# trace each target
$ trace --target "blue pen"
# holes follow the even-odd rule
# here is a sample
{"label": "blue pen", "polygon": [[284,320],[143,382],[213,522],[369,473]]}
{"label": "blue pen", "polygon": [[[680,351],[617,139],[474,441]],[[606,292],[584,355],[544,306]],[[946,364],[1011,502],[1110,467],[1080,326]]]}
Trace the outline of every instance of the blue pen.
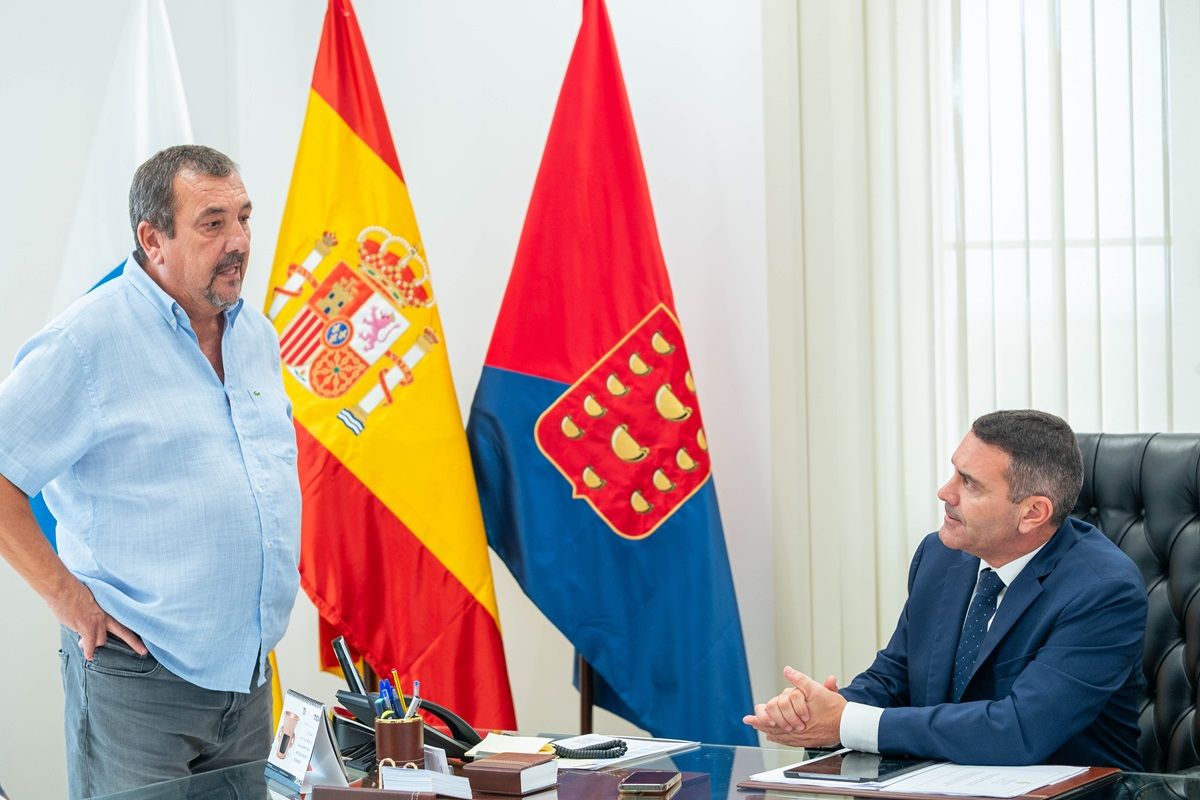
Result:
{"label": "blue pen", "polygon": [[385,679],[379,681],[378,688],[378,695],[383,704],[386,709],[390,710],[391,708],[387,692],[387,680]]}
{"label": "blue pen", "polygon": [[379,691],[380,695],[388,709],[394,713],[398,713],[398,707],[394,700],[394,695],[389,680],[385,678],[379,681]]}
{"label": "blue pen", "polygon": [[402,713],[397,689],[390,683],[387,684],[388,696],[389,702],[394,712],[398,715]]}

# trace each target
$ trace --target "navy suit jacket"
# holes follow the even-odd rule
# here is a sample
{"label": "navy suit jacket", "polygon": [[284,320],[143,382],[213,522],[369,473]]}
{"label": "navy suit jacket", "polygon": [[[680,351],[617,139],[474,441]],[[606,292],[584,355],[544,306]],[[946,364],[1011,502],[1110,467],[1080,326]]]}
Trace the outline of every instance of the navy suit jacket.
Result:
{"label": "navy suit jacket", "polygon": [[1054,764],[1110,766],[1140,771],[1137,722],[1144,681],[1140,665],[1147,614],[1146,588],[1139,571],[1126,555],[1093,526],[1070,517],[1007,589],[987,633],[961,702],[951,703],[951,676],[961,628],[977,579],[979,559],[943,545],[935,532],[924,539],[911,562],[908,584],[909,596],[891,640],[869,669],[841,691],[848,700],[884,708],[879,727],[879,750],[884,753],[906,753],[967,764]]}

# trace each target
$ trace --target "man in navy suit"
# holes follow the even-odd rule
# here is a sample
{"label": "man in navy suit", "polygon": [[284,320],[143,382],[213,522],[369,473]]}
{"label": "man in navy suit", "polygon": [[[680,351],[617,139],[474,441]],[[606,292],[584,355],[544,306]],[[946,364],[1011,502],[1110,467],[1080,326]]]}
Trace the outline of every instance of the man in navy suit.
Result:
{"label": "man in navy suit", "polygon": [[823,685],[788,666],[783,673],[791,686],[743,719],[772,742],[811,747],[837,743],[862,751],[913,755],[970,764],[1057,764],[1113,766],[1128,770],[1142,768],[1137,748],[1139,703],[1143,692],[1141,658],[1147,613],[1146,588],[1137,567],[1094,526],[1069,517],[1082,484],[1082,461],[1074,434],[1063,420],[1040,411],[999,411],[977,419],[951,459],[955,473],[937,494],[946,510],[941,530],[924,538],[910,565],[908,598],[892,638],[868,669],[840,691],[832,675]]}

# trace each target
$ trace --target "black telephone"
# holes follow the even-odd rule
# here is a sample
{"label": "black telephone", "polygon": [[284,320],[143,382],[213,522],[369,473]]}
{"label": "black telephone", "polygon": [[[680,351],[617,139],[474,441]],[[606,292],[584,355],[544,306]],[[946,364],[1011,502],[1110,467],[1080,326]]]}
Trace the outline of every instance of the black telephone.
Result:
{"label": "black telephone", "polygon": [[[428,725],[424,725],[424,744],[445,749],[448,757],[465,758],[465,752],[481,741],[479,734],[465,721],[448,709],[425,698],[421,698],[420,710],[430,713],[444,723],[450,731],[453,738]],[[362,694],[339,689],[336,694],[338,700],[360,722],[374,729],[374,701],[379,695],[375,693]],[[406,695],[405,702],[410,703],[412,698]]]}
{"label": "black telephone", "polygon": [[[420,705],[421,711],[427,711],[446,725],[450,732],[451,737],[428,725],[424,724],[424,744],[446,750],[448,758],[464,758],[467,751],[482,740],[479,734],[463,719],[445,707],[423,697]],[[336,698],[358,721],[369,728],[373,739],[375,713],[374,702],[379,697],[378,693],[367,693],[363,679],[350,657],[344,637],[339,637],[331,642],[350,689],[336,691]],[[348,747],[339,738],[339,747],[345,751]],[[405,703],[412,703],[412,697],[405,695]],[[358,738],[361,746],[361,732]]]}

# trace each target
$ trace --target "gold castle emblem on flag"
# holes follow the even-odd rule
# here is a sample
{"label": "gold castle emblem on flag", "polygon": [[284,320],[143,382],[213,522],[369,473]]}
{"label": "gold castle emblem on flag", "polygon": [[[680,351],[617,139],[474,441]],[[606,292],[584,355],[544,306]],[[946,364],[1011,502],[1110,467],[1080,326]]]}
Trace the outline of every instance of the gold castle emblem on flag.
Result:
{"label": "gold castle emblem on flag", "polygon": [[[308,391],[319,398],[332,399],[362,394],[355,404],[341,408],[336,417],[357,436],[363,432],[371,413],[394,402],[393,392],[414,382],[414,368],[440,341],[432,328],[420,326],[415,312],[435,306],[426,263],[415,245],[379,226],[367,226],[356,239],[358,263],[351,266],[339,260],[331,268],[326,264],[338,243],[335,234],[326,231],[301,263],[289,265],[285,283],[271,287],[271,304],[266,316],[281,329],[280,356],[285,369]],[[304,301],[289,315],[280,314],[295,298]]]}

